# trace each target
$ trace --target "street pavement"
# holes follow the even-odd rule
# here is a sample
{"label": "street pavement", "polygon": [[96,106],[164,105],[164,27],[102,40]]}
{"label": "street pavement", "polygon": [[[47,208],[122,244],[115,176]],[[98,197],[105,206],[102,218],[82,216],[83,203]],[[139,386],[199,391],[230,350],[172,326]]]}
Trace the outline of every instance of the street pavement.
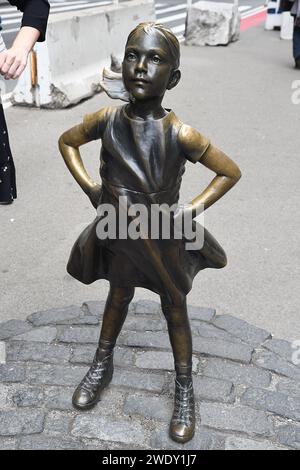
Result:
{"label": "street pavement", "polygon": [[158,303],[141,300],[131,303],[128,316],[114,352],[114,374],[111,384],[101,395],[101,401],[91,410],[84,412],[72,408],[72,394],[91,364],[97,345],[104,306],[104,302],[86,302],[81,307],[72,305],[63,309],[53,309],[30,315],[26,321],[9,321],[0,325],[0,339],[6,350],[5,361],[0,366],[0,450],[68,450],[72,449],[117,450],[284,450],[300,449],[299,405],[300,369],[293,361],[299,357],[288,342],[272,338],[269,332],[231,316],[219,315],[212,309],[188,307],[194,341],[193,360],[193,377],[196,411],[196,427],[194,439],[185,444],[174,443],[167,434],[174,403],[174,362],[164,319]]}
{"label": "street pavement", "polygon": [[[241,40],[226,47],[182,48],[182,80],[179,86],[165,97],[165,106],[173,109],[183,121],[197,128],[238,163],[244,176],[233,190],[207,212],[205,219],[206,226],[223,246],[228,256],[228,266],[222,270],[207,270],[198,274],[188,298],[189,304],[200,305],[217,309],[219,314],[231,314],[269,331],[277,337],[293,340],[300,339],[299,312],[299,214],[298,203],[300,195],[299,178],[299,146],[297,133],[300,105],[292,104],[292,83],[300,79],[299,72],[293,69],[291,42],[279,40],[279,32],[266,32],[261,24],[242,33]],[[36,311],[62,307],[72,304],[80,305],[86,300],[105,300],[108,290],[108,282],[102,281],[86,287],[67,275],[65,268],[72,245],[83,228],[93,220],[95,214],[88,200],[70,176],[58,152],[57,139],[63,131],[81,121],[84,115],[112,103],[103,93],[71,109],[55,111],[20,108],[8,108],[7,114],[18,177],[19,198],[14,204],[0,209],[0,282],[1,290],[0,321],[16,318],[21,319]],[[205,187],[213,175],[200,165],[187,164],[181,192],[181,201],[189,201]],[[88,170],[97,179],[99,143],[95,142],[85,147],[82,152]],[[135,300],[143,298],[157,300],[157,295],[139,287],[136,291]]]}

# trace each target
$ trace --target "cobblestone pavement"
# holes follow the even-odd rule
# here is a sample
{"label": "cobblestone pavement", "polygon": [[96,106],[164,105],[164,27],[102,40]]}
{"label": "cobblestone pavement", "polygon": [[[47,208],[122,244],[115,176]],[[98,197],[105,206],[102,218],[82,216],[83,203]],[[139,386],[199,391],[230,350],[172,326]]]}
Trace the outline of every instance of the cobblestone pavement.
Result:
{"label": "cobblestone pavement", "polygon": [[114,378],[108,389],[104,391],[101,402],[93,410],[86,412],[75,411],[70,403],[73,390],[87,370],[95,351],[104,302],[87,302],[80,308],[76,306],[35,313],[28,317],[27,321],[11,320],[0,325],[0,342],[3,362],[0,366],[0,449],[199,449],[300,449],[300,366],[293,365],[292,358],[295,351],[288,342],[272,338],[270,333],[229,315],[216,315],[213,309],[188,306],[194,337],[194,385],[197,402],[197,429],[194,439],[185,445],[176,444],[168,438],[168,426],[172,411],[173,397],[173,361],[164,320],[158,303],[144,300],[131,303],[130,311],[116,349]]}

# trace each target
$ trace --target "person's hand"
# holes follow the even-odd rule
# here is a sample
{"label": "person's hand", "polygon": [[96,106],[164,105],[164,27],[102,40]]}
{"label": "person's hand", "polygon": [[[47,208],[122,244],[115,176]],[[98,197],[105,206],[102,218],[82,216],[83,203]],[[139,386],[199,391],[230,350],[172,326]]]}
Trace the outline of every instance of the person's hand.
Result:
{"label": "person's hand", "polygon": [[28,48],[24,47],[16,46],[12,46],[11,48],[5,51],[0,54],[0,73],[6,80],[11,79],[17,79],[21,75],[25,68],[27,64],[29,52]]}
{"label": "person's hand", "polygon": [[94,208],[97,209],[101,193],[101,185],[97,184],[95,184],[92,188],[91,187],[87,193],[87,194]]}
{"label": "person's hand", "polygon": [[15,39],[11,48],[5,51],[0,54],[0,74],[4,76],[5,79],[17,79],[21,75],[25,68],[27,64],[29,54],[38,39],[40,35],[40,31],[33,27],[23,26],[20,30]]}

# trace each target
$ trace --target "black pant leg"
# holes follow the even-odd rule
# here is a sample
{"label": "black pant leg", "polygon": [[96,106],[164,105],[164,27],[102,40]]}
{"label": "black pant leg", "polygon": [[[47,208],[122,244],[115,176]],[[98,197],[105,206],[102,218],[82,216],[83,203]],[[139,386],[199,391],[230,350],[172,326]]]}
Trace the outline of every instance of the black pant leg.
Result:
{"label": "black pant leg", "polygon": [[16,184],[15,168],[11,152],[7,127],[3,109],[2,105],[0,103],[0,202],[9,202],[17,197]]}

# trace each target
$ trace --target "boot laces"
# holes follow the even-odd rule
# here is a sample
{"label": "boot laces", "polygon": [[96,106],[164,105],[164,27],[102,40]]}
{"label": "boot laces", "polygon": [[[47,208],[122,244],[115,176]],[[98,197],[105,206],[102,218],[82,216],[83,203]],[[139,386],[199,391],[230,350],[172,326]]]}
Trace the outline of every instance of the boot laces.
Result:
{"label": "boot laces", "polygon": [[104,360],[98,361],[95,357],[91,367],[82,381],[80,385],[82,389],[88,392],[91,392],[95,390],[99,385],[106,371],[108,366],[109,360],[111,356],[108,357],[103,359]]}
{"label": "boot laces", "polygon": [[192,381],[188,386],[183,386],[176,380],[175,398],[174,411],[172,421],[176,424],[184,424],[188,426],[191,424],[194,418],[194,403],[193,386]]}

